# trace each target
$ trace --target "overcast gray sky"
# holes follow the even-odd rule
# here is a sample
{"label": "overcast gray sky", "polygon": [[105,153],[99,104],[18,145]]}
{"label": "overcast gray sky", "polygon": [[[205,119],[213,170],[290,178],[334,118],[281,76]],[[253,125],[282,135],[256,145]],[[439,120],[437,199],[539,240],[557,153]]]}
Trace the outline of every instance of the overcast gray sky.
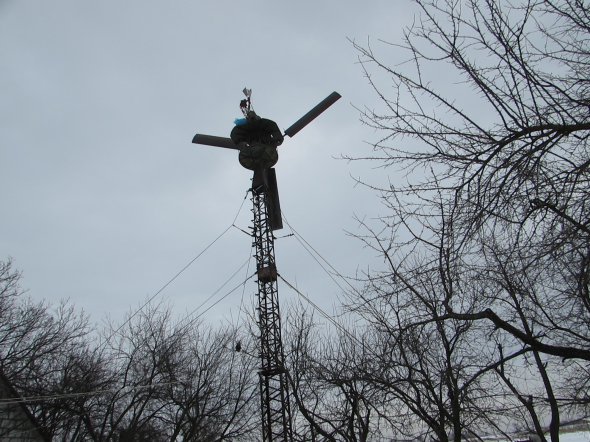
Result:
{"label": "overcast gray sky", "polygon": [[[349,274],[372,257],[344,232],[355,229],[353,214],[373,216],[380,211],[377,197],[354,185],[350,175],[369,175],[370,169],[334,158],[342,154],[362,154],[376,134],[360,124],[354,107],[377,104],[356,61],[357,55],[347,39],[397,40],[413,15],[408,1],[375,0],[371,1],[160,1],[0,0],[0,184],[3,196],[0,223],[0,259],[11,257],[24,274],[23,286],[34,299],[55,302],[66,297],[98,321],[107,314],[116,319],[142,304],[232,223],[249,187],[251,172],[241,168],[234,151],[190,144],[195,132],[227,136],[239,111],[242,87],[252,88],[254,109],[261,115],[275,120],[283,130],[335,89],[344,97],[308,127],[280,147],[277,168],[282,207],[287,221],[338,270]],[[233,228],[156,298],[173,304],[178,311],[193,311],[251,256],[251,239]],[[335,302],[339,290],[292,236],[276,241],[278,271],[326,309]],[[207,314],[207,318],[234,320],[238,314],[243,290],[236,291]],[[239,213],[236,224],[247,230],[251,216],[249,199]],[[244,290],[245,303],[250,303],[256,288],[253,281]],[[285,301],[297,297],[282,284],[278,292]],[[235,286],[247,276],[245,267],[227,288]],[[278,236],[291,234],[287,226]],[[390,50],[392,64],[396,62],[394,50]]]}

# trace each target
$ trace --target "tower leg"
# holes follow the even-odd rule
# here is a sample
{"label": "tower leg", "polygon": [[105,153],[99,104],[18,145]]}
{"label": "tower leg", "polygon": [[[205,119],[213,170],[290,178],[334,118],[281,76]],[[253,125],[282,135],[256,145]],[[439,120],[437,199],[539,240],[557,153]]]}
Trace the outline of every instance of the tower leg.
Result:
{"label": "tower leg", "polygon": [[261,363],[259,374],[262,420],[262,441],[267,442],[292,442],[291,416],[287,376],[284,364],[284,353],[282,345],[277,283],[277,272],[274,251],[274,238],[269,217],[267,203],[267,187],[263,185],[252,189],[253,213],[253,235],[256,254],[258,282],[258,323],[260,335],[260,355]]}

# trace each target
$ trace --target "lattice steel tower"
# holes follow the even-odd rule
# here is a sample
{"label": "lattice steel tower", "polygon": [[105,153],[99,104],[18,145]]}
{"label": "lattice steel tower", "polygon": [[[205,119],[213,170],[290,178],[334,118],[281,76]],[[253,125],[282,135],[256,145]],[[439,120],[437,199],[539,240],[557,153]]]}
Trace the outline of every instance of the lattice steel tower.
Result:
{"label": "lattice steel tower", "polygon": [[285,131],[283,135],[274,121],[258,117],[251,106],[251,90],[244,89],[245,99],[241,101],[240,106],[245,118],[237,120],[229,138],[198,134],[194,136],[193,143],[202,144],[239,150],[239,162],[246,168],[254,171],[252,182],[253,221],[252,235],[257,265],[258,299],[258,321],[260,344],[259,352],[260,362],[259,376],[262,424],[262,441],[267,442],[292,442],[293,436],[288,381],[281,335],[281,327],[277,283],[277,269],[275,260],[273,231],[282,228],[282,222],[276,177],[274,166],[278,159],[277,147],[283,142],[284,135],[293,136],[341,97],[335,91],[327,97]]}
{"label": "lattice steel tower", "polygon": [[261,183],[252,189],[253,213],[253,236],[256,255],[258,283],[258,321],[260,337],[260,355],[261,363],[259,374],[263,441],[292,441],[291,418],[288,383],[286,370],[284,364],[284,355],[281,336],[281,327],[277,283],[277,271],[274,250],[274,238],[271,218],[269,214],[267,199],[270,195],[269,188],[265,183]]}

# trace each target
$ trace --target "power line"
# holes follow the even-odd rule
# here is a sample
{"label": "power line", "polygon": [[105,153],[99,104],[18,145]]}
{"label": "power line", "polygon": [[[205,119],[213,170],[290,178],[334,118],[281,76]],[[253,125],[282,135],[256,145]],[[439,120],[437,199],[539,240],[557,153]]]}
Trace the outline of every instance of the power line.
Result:
{"label": "power line", "polygon": [[[333,276],[335,275],[345,282],[354,292],[358,294],[358,290],[351,284],[347,278],[343,275],[325,258],[299,233],[294,229],[283,214],[283,216],[285,223],[291,230],[297,240],[304,249],[316,262],[320,267],[332,280],[344,293],[346,291]],[[332,271],[326,269],[320,260],[324,262]]]}
{"label": "power line", "polygon": [[71,393],[67,393],[52,395],[33,396],[16,398],[0,399],[0,405],[10,405],[24,403],[41,402],[50,400],[67,399],[88,396],[95,396],[110,393],[114,393],[122,391],[126,391],[129,392],[157,387],[163,387],[180,383],[180,381],[174,381],[176,382],[158,383],[153,383],[145,385],[135,386],[129,386],[109,389],[95,390],[85,392]]}
{"label": "power line", "polygon": [[226,298],[242,286],[256,274],[257,273],[254,273],[248,277],[233,288],[227,293],[217,301],[205,310],[198,315],[191,323],[198,319],[206,313],[220,302]]}
{"label": "power line", "polygon": [[99,348],[104,346],[109,343],[112,338],[118,333],[138,314],[149,304],[173,282],[219,240],[233,227],[237,227],[235,223],[242,209],[248,194],[246,194],[231,224],[228,226],[211,242],[193,258],[183,267],[145,302],[132,314],[115,330],[109,335]]}
{"label": "power line", "polygon": [[188,319],[193,315],[216,295],[247,265],[249,269],[249,264],[252,258],[250,255],[247,260],[235,271],[232,274],[226,281],[205,300],[198,306],[189,313],[183,320],[188,320],[190,321],[185,325],[181,328],[186,328],[190,326],[197,320],[207,312],[238,289],[243,286],[245,286],[246,282],[252,278],[255,274],[250,275],[244,280],[234,287],[206,309],[198,314],[195,318]]}
{"label": "power line", "polygon": [[335,320],[332,316],[327,313],[320,307],[309,298],[305,295],[292,284],[286,280],[283,276],[279,274],[279,278],[293,290],[301,297],[324,317],[345,334],[349,336],[352,339],[358,344],[362,346],[364,345],[359,339],[348,330]]}

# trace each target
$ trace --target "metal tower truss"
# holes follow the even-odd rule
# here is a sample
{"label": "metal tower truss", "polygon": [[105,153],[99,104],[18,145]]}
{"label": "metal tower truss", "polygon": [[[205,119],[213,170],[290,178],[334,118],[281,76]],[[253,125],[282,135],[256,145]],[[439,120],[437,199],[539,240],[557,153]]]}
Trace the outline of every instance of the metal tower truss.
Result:
{"label": "metal tower truss", "polygon": [[261,364],[259,372],[260,393],[261,397],[262,433],[264,442],[278,441],[291,442],[292,438],[291,416],[287,375],[284,363],[284,353],[282,345],[277,283],[277,271],[274,250],[274,238],[271,218],[269,214],[269,204],[272,205],[271,198],[267,184],[263,182],[252,188],[253,216],[253,243],[256,255],[258,284],[258,324],[260,335],[260,356]]}
{"label": "metal tower truss", "polygon": [[193,138],[193,143],[225,148],[239,151],[238,160],[242,166],[254,172],[252,186],[253,216],[253,239],[256,252],[258,283],[258,323],[260,335],[260,352],[261,366],[259,371],[262,417],[262,426],[263,442],[291,442],[293,438],[287,374],[284,364],[284,353],[282,345],[277,285],[277,272],[274,253],[274,238],[273,231],[283,228],[276,176],[273,167],[278,160],[278,148],[282,143],[285,136],[291,137],[295,135],[337,101],[342,96],[334,91],[294,123],[282,134],[277,124],[271,120],[259,117],[253,110],[251,100],[251,89],[244,88],[243,92],[246,98],[240,102],[240,108],[245,118],[237,120],[228,138],[197,133]]}

